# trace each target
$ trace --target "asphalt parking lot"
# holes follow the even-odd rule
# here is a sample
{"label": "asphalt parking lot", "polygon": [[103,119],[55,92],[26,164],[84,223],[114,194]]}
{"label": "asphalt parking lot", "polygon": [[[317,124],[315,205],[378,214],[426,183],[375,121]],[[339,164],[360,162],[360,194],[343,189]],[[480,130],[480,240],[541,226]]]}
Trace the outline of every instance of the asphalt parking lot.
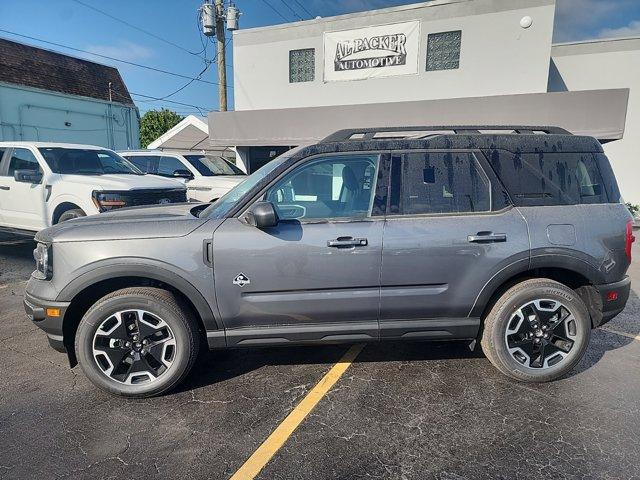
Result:
{"label": "asphalt parking lot", "polygon": [[[368,344],[257,477],[263,479],[313,479],[388,478],[400,479],[565,478],[640,479],[640,248],[636,245],[632,273],[635,291],[625,311],[604,330],[594,331],[587,356],[568,377],[546,385],[518,384],[500,375],[481,354],[473,353],[463,344]],[[31,241],[0,237],[0,478],[199,478],[222,479],[231,477],[343,355],[349,346],[238,350],[205,354],[181,389],[163,397],[141,401],[110,397],[92,386],[77,367],[70,371],[65,357],[49,348],[45,336],[27,320],[22,307],[23,286],[33,267]]]}

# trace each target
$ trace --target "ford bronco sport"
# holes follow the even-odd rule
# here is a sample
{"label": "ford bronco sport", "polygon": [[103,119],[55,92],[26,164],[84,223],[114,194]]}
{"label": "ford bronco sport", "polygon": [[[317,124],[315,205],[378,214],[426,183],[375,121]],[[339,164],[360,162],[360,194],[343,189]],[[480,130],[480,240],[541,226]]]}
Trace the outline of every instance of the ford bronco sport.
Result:
{"label": "ford bronco sport", "polygon": [[36,268],[26,288],[25,309],[56,349],[65,352],[96,385],[114,394],[141,397],[164,393],[179,383],[190,371],[202,342],[212,349],[221,348],[391,340],[478,340],[487,358],[503,373],[519,381],[546,382],[570,372],[586,351],[592,330],[621,313],[629,296],[632,231],[631,216],[623,204],[612,170],[598,140],[551,127],[415,127],[340,131],[314,145],[295,148],[266,165],[212,205],[189,204],[130,208],[60,224],[37,233]]}

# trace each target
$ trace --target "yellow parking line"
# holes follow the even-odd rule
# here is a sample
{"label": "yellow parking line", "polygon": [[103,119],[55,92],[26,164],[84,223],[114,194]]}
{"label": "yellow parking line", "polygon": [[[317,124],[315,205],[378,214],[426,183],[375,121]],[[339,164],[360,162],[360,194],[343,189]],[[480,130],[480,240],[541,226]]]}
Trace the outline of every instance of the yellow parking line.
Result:
{"label": "yellow parking line", "polygon": [[613,329],[607,326],[602,326],[601,330],[611,333],[626,337],[635,340],[640,341],[640,335],[636,335],[629,333]]}
{"label": "yellow parking line", "polygon": [[357,344],[350,347],[343,356],[315,386],[273,432],[235,473],[229,480],[250,480],[257,476],[274,455],[284,444],[290,436],[344,373],[362,350],[365,344]]}

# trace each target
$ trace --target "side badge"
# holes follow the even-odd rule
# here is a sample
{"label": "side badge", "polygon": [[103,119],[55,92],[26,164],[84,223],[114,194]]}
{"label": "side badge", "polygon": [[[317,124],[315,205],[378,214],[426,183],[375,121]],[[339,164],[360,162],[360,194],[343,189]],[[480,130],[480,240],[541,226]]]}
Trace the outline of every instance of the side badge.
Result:
{"label": "side badge", "polygon": [[238,285],[240,287],[250,284],[250,280],[245,274],[241,273],[240,273],[234,278],[233,283],[234,285]]}

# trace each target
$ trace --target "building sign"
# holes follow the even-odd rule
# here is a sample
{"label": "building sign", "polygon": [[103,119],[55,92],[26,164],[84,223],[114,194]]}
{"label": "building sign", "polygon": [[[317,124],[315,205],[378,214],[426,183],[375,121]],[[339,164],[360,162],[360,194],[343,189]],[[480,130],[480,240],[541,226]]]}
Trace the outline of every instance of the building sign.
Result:
{"label": "building sign", "polygon": [[399,75],[418,74],[418,56],[420,41],[420,21],[402,23],[369,27],[346,31],[324,33],[324,78],[325,82],[347,80],[356,80]]}

